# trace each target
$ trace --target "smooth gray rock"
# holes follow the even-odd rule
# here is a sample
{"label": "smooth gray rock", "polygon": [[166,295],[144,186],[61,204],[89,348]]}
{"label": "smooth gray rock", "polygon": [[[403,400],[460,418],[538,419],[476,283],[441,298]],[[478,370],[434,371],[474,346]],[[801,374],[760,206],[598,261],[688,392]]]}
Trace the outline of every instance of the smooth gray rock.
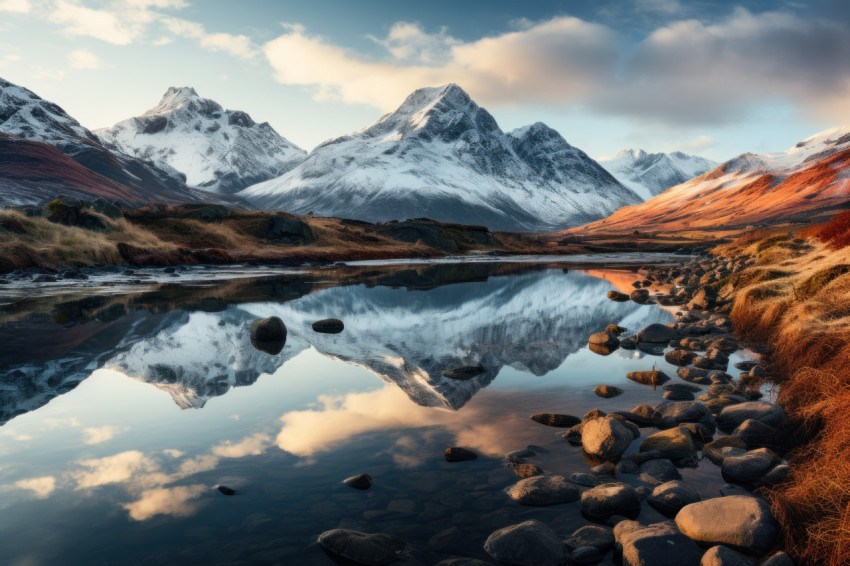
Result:
{"label": "smooth gray rock", "polygon": [[504,564],[520,566],[562,566],[568,558],[568,553],[564,544],[551,529],[539,521],[535,520],[530,520],[500,529],[491,533],[484,544],[484,550],[496,560]]}
{"label": "smooth gray rock", "polygon": [[774,486],[783,483],[788,477],[792,469],[786,464],[779,464],[772,469],[760,479],[761,483],[768,486]]}
{"label": "smooth gray rock", "polygon": [[743,440],[737,437],[731,436],[721,436],[711,442],[704,445],[702,449],[704,455],[710,459],[715,464],[720,465],[726,456],[738,456],[746,452],[747,446]]}
{"label": "smooth gray rock", "polygon": [[371,476],[367,474],[360,474],[344,479],[343,483],[355,489],[362,490],[366,490],[370,488],[373,481]]}
{"label": "smooth gray rock", "polygon": [[685,506],[701,500],[700,496],[691,486],[680,480],[672,480],[657,486],[646,500],[651,506],[666,516],[673,517]]}
{"label": "smooth gray rock", "polygon": [[698,546],[689,538],[682,533],[670,521],[646,526],[638,525],[638,529],[629,524],[630,531],[623,533],[617,540],[622,546],[622,566],[660,566],[664,565],[687,566],[699,566],[702,552]]}
{"label": "smooth gray rock", "polygon": [[779,526],[766,502],[753,497],[741,495],[724,496],[687,505],[676,516],[675,520],[679,530],[700,544],[710,546],[721,544],[748,554],[762,555],[773,547],[779,536]]}
{"label": "smooth gray rock", "polygon": [[633,430],[615,417],[611,415],[587,421],[583,425],[581,433],[582,447],[586,453],[608,460],[619,458],[639,434],[635,435]]}
{"label": "smooth gray rock", "polygon": [[787,553],[781,551],[774,554],[769,557],[763,562],[761,566],[795,566],[794,562]]}
{"label": "smooth gray rock", "polygon": [[397,536],[381,533],[370,534],[348,529],[335,529],[321,533],[318,539],[319,544],[328,552],[367,566],[381,566],[395,561],[401,557],[407,546],[407,542]]}
{"label": "smooth gray rock", "polygon": [[594,546],[586,546],[578,548],[573,551],[570,557],[571,561],[571,564],[580,565],[585,565],[596,564],[602,561],[604,557],[602,553]]}
{"label": "smooth gray rock", "polygon": [[749,447],[756,447],[763,446],[770,443],[775,432],[774,428],[760,421],[752,419],[747,419],[732,432],[732,436],[742,439]]}
{"label": "smooth gray rock", "polygon": [[752,483],[759,479],[774,467],[779,461],[778,455],[767,449],[763,448],[746,452],[742,455],[734,456],[728,456],[723,459],[721,466],[722,475],[725,480],[731,483],[748,484]]}
{"label": "smooth gray rock", "polygon": [[613,482],[599,485],[587,490],[581,495],[580,508],[583,514],[593,520],[601,521],[613,515],[620,515],[626,517],[636,517],[640,511],[640,499],[634,488],[626,484]]}
{"label": "smooth gray rock", "polygon": [[683,427],[677,427],[650,435],[643,440],[640,445],[640,452],[644,453],[649,452],[657,452],[662,453],[663,457],[676,459],[687,458],[696,455],[696,447],[691,436],[689,431]]}
{"label": "smooth gray rock", "polygon": [[323,319],[312,323],[312,328],[315,332],[331,334],[336,334],[342,332],[344,329],[344,322],[335,318],[329,318],[327,319]]}
{"label": "smooth gray rock", "polygon": [[719,545],[710,548],[703,556],[699,566],[758,566],[756,562],[738,553],[725,546]]}
{"label": "smooth gray rock", "polygon": [[707,408],[703,404],[696,401],[677,401],[659,405],[656,408],[660,415],[660,426],[663,428],[669,428],[674,427],[684,422],[703,422],[707,424],[713,421],[710,413]]}
{"label": "smooth gray rock", "polygon": [[541,475],[523,479],[507,489],[508,496],[519,504],[529,506],[547,506],[577,501],[579,497],[579,490],[576,485],[568,481],[565,477],[556,475]]}
{"label": "smooth gray rock", "polygon": [[718,425],[723,431],[733,431],[745,421],[749,419],[756,420],[773,427],[777,426],[785,419],[786,415],[783,409],[777,405],[762,401],[749,401],[725,407],[720,413],[717,419]]}
{"label": "smooth gray rock", "polygon": [[573,533],[568,541],[573,548],[588,546],[596,547],[600,552],[604,553],[610,550],[614,547],[615,539],[613,531],[609,528],[596,525],[587,525],[578,529]]}
{"label": "smooth gray rock", "polygon": [[270,317],[253,321],[250,327],[250,336],[251,344],[258,350],[273,355],[277,355],[283,348],[285,344],[287,335],[287,330],[282,320],[277,316]]}

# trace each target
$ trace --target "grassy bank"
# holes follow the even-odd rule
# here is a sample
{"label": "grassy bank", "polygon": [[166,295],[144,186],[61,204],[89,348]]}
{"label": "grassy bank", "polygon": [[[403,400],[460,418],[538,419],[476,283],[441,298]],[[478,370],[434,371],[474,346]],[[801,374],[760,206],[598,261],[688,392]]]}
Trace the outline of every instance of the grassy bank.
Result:
{"label": "grassy bank", "polygon": [[101,209],[91,203],[77,201],[68,206],[56,201],[41,209],[19,210],[0,210],[0,273],[35,267],[53,269],[115,265],[150,266],[244,263],[328,262],[374,259],[436,257],[468,253],[513,254],[570,254],[628,251],[672,251],[684,246],[705,246],[710,240],[659,240],[636,246],[632,237],[588,242],[558,239],[551,236],[519,233],[491,233],[486,228],[443,223],[422,219],[376,223],[325,217],[298,217],[278,212],[237,212],[218,205],[156,205],[134,210],[120,210],[106,202]]}
{"label": "grassy bank", "polygon": [[790,480],[766,494],[786,531],[788,548],[801,564],[825,564],[832,566],[846,564],[850,555],[850,246],[850,212],[835,217],[831,222],[796,233],[752,234],[714,250],[723,256],[755,258],[756,264],[743,273],[718,283],[721,292],[735,297],[731,314],[737,333],[746,341],[764,348],[772,377],[778,385],[778,401],[791,416],[786,434],[792,471]]}

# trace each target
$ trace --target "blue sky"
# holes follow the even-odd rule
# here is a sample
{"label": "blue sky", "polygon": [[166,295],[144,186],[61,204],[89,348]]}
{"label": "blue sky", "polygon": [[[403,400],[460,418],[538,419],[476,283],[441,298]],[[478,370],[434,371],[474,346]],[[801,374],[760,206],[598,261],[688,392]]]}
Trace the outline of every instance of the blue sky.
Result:
{"label": "blue sky", "polygon": [[822,129],[850,122],[850,7],[838,0],[814,2],[731,2],[663,0],[552,1],[382,1],[54,0],[0,0],[0,75],[59,104],[89,128],[104,127],[153,107],[168,86],[194,86],[200,94],[272,124],[281,134],[308,150],[323,140],[362,128],[397,106],[414,88],[457,82],[494,115],[505,131],[540,120],[560,131],[569,142],[600,158],[627,147],[658,151],[681,150],[723,160],[745,151],[779,151]]}

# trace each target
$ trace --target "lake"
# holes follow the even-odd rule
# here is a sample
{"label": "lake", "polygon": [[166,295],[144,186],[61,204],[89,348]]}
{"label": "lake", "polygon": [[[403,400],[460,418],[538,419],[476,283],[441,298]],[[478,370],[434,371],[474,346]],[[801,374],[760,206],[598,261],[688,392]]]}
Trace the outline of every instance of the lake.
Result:
{"label": "lake", "polygon": [[[334,564],[315,541],[321,532],[339,527],[398,535],[411,543],[412,563],[431,564],[454,555],[489,560],[481,545],[493,530],[531,518],[540,519],[564,538],[585,523],[576,503],[528,508],[511,501],[503,491],[519,479],[504,454],[533,444],[531,462],[548,473],[568,475],[590,469],[580,449],[562,439],[563,429],[541,425],[528,417],[543,411],[581,416],[594,407],[609,412],[660,401],[663,391],[628,381],[627,371],[657,368],[676,375],[663,356],[620,350],[603,357],[587,349],[587,337],[613,322],[635,332],[649,323],[674,321],[672,309],[606,299],[609,289],[629,290],[638,277],[627,263],[598,265],[506,260],[373,264],[304,269],[186,270],[172,276],[159,270],[106,274],[76,285],[10,286],[0,294],[0,484],[0,563],[13,565],[186,564]],[[280,316],[289,332],[281,353],[271,356],[252,347],[248,331],[252,320]],[[723,483],[716,465],[704,461],[680,472],[705,497],[716,496]],[[442,376],[444,369],[481,364],[485,372],[467,381]],[[314,333],[311,323],[330,316],[345,321],[340,334]],[[478,460],[450,463],[443,458],[450,445],[475,450]],[[343,478],[366,472],[375,480],[370,490],[359,491],[342,484]],[[601,383],[622,387],[623,396],[599,399],[591,390]],[[654,523],[665,518],[645,504],[639,520]],[[231,497],[217,491],[219,484],[237,490]],[[635,475],[621,480],[643,486]]]}

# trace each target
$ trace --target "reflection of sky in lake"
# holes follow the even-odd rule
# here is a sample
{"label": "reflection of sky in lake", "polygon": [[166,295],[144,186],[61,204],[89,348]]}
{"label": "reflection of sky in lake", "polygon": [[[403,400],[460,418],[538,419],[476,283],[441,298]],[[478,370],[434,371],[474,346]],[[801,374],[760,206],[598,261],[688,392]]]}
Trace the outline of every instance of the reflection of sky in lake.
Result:
{"label": "reflection of sky in lake", "polygon": [[[486,534],[513,521],[537,516],[565,534],[583,523],[574,505],[539,510],[509,504],[501,490],[516,480],[500,456],[533,443],[550,449],[533,460],[550,473],[587,471],[579,449],[568,445],[552,430],[527,418],[538,411],[581,415],[593,406],[613,411],[660,399],[660,392],[626,381],[625,372],[665,364],[662,358],[620,352],[601,358],[584,348],[588,334],[614,321],[632,328],[670,316],[655,308],[616,303],[604,299],[610,283],[583,274],[549,271],[415,291],[358,285],[326,289],[288,302],[235,304],[220,312],[166,312],[152,328],[129,333],[116,349],[98,358],[111,369],[96,370],[76,388],[0,427],[0,532],[4,562],[26,564],[158,563],[330,563],[313,542],[321,531],[339,526],[396,533],[426,549],[432,535],[456,525],[465,535],[455,548],[429,548],[439,558],[454,553],[479,557]],[[251,319],[277,313],[289,326],[287,346],[279,356],[267,356],[249,347],[244,329]],[[451,382],[438,374],[449,366],[481,362],[488,372],[470,382]],[[341,335],[318,335],[308,330],[311,320],[333,315],[344,319],[347,328]],[[483,456],[479,461],[453,465],[442,461],[443,450],[452,444],[473,448]],[[354,492],[339,481],[362,471],[372,474],[376,483],[368,492]],[[597,383],[620,385],[627,393],[616,399],[599,399],[590,392]],[[236,497],[225,497],[213,489],[221,483],[239,490]],[[700,481],[704,489],[717,489],[719,478]],[[703,478],[703,469],[682,472]]]}

